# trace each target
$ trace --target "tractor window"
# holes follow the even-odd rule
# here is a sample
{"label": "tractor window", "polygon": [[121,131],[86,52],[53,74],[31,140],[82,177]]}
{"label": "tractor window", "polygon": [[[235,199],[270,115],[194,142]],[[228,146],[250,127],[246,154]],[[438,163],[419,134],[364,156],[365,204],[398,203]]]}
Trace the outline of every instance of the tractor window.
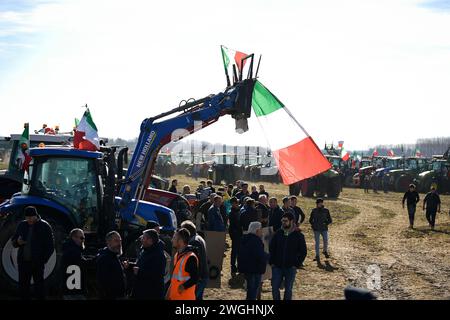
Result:
{"label": "tractor window", "polygon": [[432,169],[436,171],[441,171],[443,166],[443,162],[437,161],[433,163],[432,166],[433,166]]}
{"label": "tractor window", "polygon": [[74,215],[77,222],[87,230],[94,229],[93,225],[96,221],[98,204],[97,183],[97,177],[94,164],[94,160],[90,159],[54,157],[56,158],[43,158],[36,160],[33,169],[34,173],[32,179],[30,194],[35,194],[59,203],[69,209]]}
{"label": "tractor window", "polygon": [[8,168],[10,158],[12,149],[12,141],[2,140],[0,140],[0,170],[3,170]]}
{"label": "tractor window", "polygon": [[416,161],[414,160],[410,160],[408,164],[408,168],[411,169],[416,170],[414,169],[418,169],[418,166]]}

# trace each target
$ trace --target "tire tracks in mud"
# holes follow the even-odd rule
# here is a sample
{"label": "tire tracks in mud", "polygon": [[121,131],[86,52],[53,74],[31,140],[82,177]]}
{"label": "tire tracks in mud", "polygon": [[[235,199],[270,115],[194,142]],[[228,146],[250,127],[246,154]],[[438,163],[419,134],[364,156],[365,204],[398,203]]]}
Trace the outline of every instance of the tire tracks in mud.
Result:
{"label": "tire tracks in mud", "polygon": [[[359,287],[368,287],[382,299],[448,299],[450,295],[449,281],[450,277],[450,266],[448,249],[440,257],[438,252],[427,250],[428,243],[424,241],[414,241],[405,236],[410,232],[414,234],[421,231],[408,230],[407,214],[401,207],[401,195],[398,193],[398,199],[393,200],[392,196],[385,198],[382,193],[377,195],[369,194],[359,198],[343,196],[339,202],[353,206],[360,210],[360,214],[340,227],[332,229],[332,247],[339,262],[345,273],[349,283]],[[378,283],[374,271],[380,270],[380,280]],[[442,240],[448,243],[448,235],[444,233],[447,238]],[[424,219],[418,219],[422,224]],[[416,216],[422,213],[418,212]]]}

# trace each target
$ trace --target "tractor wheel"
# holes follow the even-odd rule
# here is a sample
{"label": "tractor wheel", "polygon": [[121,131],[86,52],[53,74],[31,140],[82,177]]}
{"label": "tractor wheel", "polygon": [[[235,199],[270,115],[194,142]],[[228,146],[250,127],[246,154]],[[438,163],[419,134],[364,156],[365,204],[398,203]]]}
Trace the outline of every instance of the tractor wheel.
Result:
{"label": "tractor wheel", "polygon": [[335,178],[330,180],[327,187],[327,197],[330,198],[338,198],[341,190],[341,182],[339,178]]}
{"label": "tractor wheel", "polygon": [[[0,232],[0,253],[1,257],[0,264],[0,287],[12,292],[18,292],[18,268],[17,259],[18,249],[13,247],[11,239],[14,234],[19,221],[14,221],[6,224]],[[60,274],[62,251],[62,246],[63,242],[67,236],[67,233],[63,225],[57,221],[51,219],[47,219],[44,217],[43,219],[49,223],[52,227],[55,244],[55,250],[45,266],[44,277],[46,280],[46,288],[49,294],[53,296],[59,294],[61,286]]]}
{"label": "tractor wheel", "polygon": [[316,184],[314,180],[310,179],[306,179],[301,182],[301,193],[303,197],[313,197],[315,192]]}
{"label": "tractor wheel", "polygon": [[353,178],[350,174],[350,176],[347,176],[345,179],[344,186],[347,187],[351,187],[351,188],[355,187],[353,180]]}
{"label": "tractor wheel", "polygon": [[397,192],[405,192],[408,190],[409,186],[413,181],[412,177],[407,175],[402,175],[395,181],[394,186],[394,190]]}
{"label": "tractor wheel", "polygon": [[290,185],[289,186],[289,194],[292,195],[299,196],[301,189],[301,183],[299,182],[297,182]]}

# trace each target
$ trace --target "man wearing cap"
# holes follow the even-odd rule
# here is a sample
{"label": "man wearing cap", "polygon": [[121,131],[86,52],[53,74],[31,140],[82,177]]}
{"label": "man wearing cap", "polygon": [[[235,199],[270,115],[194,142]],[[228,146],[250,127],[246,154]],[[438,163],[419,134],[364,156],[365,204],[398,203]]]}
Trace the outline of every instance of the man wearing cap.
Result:
{"label": "man wearing cap", "polygon": [[431,230],[434,230],[435,224],[436,212],[440,212],[440,208],[441,202],[440,198],[436,191],[436,187],[432,186],[431,191],[427,193],[424,199],[423,204],[423,208],[424,212],[426,209],[426,218],[429,223]]}
{"label": "man wearing cap", "polygon": [[410,225],[410,229],[413,229],[415,213],[416,211],[416,205],[419,201],[420,200],[419,195],[416,190],[416,188],[414,184],[410,184],[407,192],[405,192],[402,202],[402,207],[404,210],[405,206],[405,201],[406,199],[409,219]]}
{"label": "man wearing cap", "polygon": [[265,272],[268,258],[268,254],[264,250],[264,245],[261,238],[262,236],[262,226],[260,222],[255,221],[250,223],[247,234],[243,236],[240,246],[240,254],[238,258],[238,264],[239,272],[245,275],[247,286],[247,293],[246,300],[257,300],[258,289],[261,283],[261,277]]}
{"label": "man wearing cap", "polygon": [[44,274],[44,268],[51,256],[54,250],[54,238],[52,228],[46,221],[41,219],[35,207],[29,206],[24,209],[25,220],[19,223],[15,233],[11,240],[14,247],[19,248],[18,253],[19,285],[19,289],[22,299],[31,299],[30,291],[31,277],[34,280],[35,294],[38,299],[45,299]]}
{"label": "man wearing cap", "polygon": [[241,189],[235,196],[239,201],[240,203],[244,203],[244,198],[250,196],[250,194],[248,190],[248,183],[242,182],[241,185]]}
{"label": "man wearing cap", "polygon": [[332,223],[331,215],[328,209],[324,207],[323,201],[324,200],[320,198],[316,200],[316,208],[312,209],[311,215],[309,221],[311,225],[314,232],[315,242],[315,257],[314,261],[317,261],[318,265],[320,262],[320,236],[322,236],[324,244],[323,248],[323,252],[326,258],[329,258],[328,247],[328,225]]}
{"label": "man wearing cap", "polygon": [[241,207],[240,216],[240,221],[243,232],[246,232],[251,222],[258,221],[258,215],[255,206],[255,200],[249,197],[245,197],[243,201],[245,201],[245,205]]}
{"label": "man wearing cap", "polygon": [[285,285],[284,300],[292,300],[292,290],[294,283],[297,270],[302,265],[307,254],[307,249],[305,239],[303,235],[294,222],[294,213],[288,212],[283,214],[281,221],[282,227],[275,234],[270,242],[269,247],[270,258],[269,263],[272,267],[272,294],[274,300],[281,300],[280,287],[284,280]]}

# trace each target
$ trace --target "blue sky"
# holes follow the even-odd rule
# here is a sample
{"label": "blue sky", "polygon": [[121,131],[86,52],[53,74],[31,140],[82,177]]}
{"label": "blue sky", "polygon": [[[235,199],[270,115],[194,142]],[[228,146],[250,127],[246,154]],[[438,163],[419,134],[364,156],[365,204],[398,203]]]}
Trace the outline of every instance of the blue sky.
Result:
{"label": "blue sky", "polygon": [[[61,126],[62,130],[70,129],[74,117],[81,117],[83,104],[89,104],[101,136],[133,138],[137,136],[141,121],[178,105],[180,100],[192,97],[198,98],[223,90],[225,84],[219,48],[220,43],[248,53],[254,52],[263,54],[260,72],[261,81],[284,102],[320,146],[325,142],[344,140],[348,149],[358,149],[381,143],[413,142],[419,137],[448,136],[450,65],[450,1],[378,0],[256,0],[223,2],[202,0],[159,2],[139,0],[120,1],[108,0],[26,1],[0,0],[0,110],[5,111],[0,118],[0,135],[19,132],[23,122],[31,122],[31,129],[39,128],[42,123]],[[255,119],[250,119],[250,131],[243,135],[235,135],[232,119],[221,119],[218,123],[195,134],[193,138],[221,142],[225,136],[229,144],[266,144]]]}

